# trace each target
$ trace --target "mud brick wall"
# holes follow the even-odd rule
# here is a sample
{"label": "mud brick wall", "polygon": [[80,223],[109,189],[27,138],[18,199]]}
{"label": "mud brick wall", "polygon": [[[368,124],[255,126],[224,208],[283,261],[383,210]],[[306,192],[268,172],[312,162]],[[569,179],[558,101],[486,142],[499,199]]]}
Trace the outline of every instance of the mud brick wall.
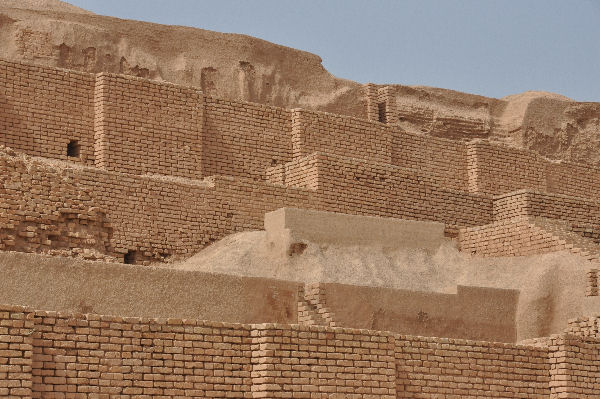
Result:
{"label": "mud brick wall", "polygon": [[494,220],[498,221],[516,217],[525,216],[542,217],[552,219],[558,219],[574,223],[598,226],[600,218],[600,203],[586,199],[571,197],[563,195],[544,193],[532,191],[521,190],[511,193],[494,197]]}
{"label": "mud brick wall", "polygon": [[402,167],[414,169],[424,173],[439,176],[441,186],[462,191],[468,191],[467,156],[466,147],[464,143],[452,140],[403,132],[398,129],[393,136],[393,144],[392,164]]}
{"label": "mud brick wall", "polygon": [[[197,397],[235,398],[259,397],[268,398],[347,396],[360,399],[487,397],[540,399],[559,398],[596,398],[600,381],[600,340],[591,336],[578,336],[568,333],[537,340],[529,346],[457,339],[418,337],[366,330],[328,327],[269,324],[232,324],[180,319],[148,319],[38,311],[17,307],[0,306],[0,377],[0,391],[5,396],[32,398],[67,397],[117,397],[158,396],[166,398]],[[589,323],[582,319],[572,325],[574,330],[586,330]]]}
{"label": "mud brick wall", "polygon": [[319,158],[317,154],[313,154],[309,156],[295,159],[288,163],[267,169],[267,181],[273,184],[317,190],[319,187],[319,169],[317,166]]}
{"label": "mud brick wall", "polygon": [[94,132],[93,134],[94,116],[93,102],[94,94],[94,75],[73,71],[31,65],[0,60],[0,144],[31,155],[62,159],[67,159],[67,145],[72,140],[77,140],[81,146],[81,159],[88,164],[93,164],[94,160],[93,148]]}
{"label": "mud brick wall", "polygon": [[31,398],[32,392],[32,372],[33,341],[32,334],[34,325],[34,321],[30,318],[23,308],[15,307],[0,307],[0,397],[17,398]]}
{"label": "mud brick wall", "polygon": [[300,158],[319,151],[335,155],[361,159],[390,164],[392,160],[392,137],[394,129],[384,124],[371,122],[361,119],[326,113],[295,109],[292,113],[292,138],[294,158]]}
{"label": "mud brick wall", "polygon": [[600,338],[600,316],[590,316],[588,317],[582,317],[574,319],[569,320],[569,323],[567,331],[570,334],[582,337],[587,337]]}
{"label": "mud brick wall", "polygon": [[567,249],[567,242],[556,237],[547,231],[538,227],[528,216],[495,222],[487,225],[462,228],[459,231],[459,241],[461,251],[480,256],[522,256],[559,251]]}
{"label": "mud brick wall", "polygon": [[397,398],[486,398],[491,397],[508,398],[548,399],[550,388],[548,350],[544,348],[537,348],[497,343],[451,339],[402,336],[396,336],[395,344],[396,348],[397,376],[396,384]]}
{"label": "mud brick wall", "polygon": [[7,250],[25,252],[44,252],[56,255],[79,255],[90,258],[112,260],[103,256],[111,252],[110,245],[112,230],[102,210],[99,209],[91,194],[77,184],[76,180],[67,177],[66,171],[56,167],[52,167],[43,162],[34,162],[22,155],[18,156],[13,152],[4,150],[0,155],[0,250]]}
{"label": "mud brick wall", "polygon": [[284,398],[341,397],[395,399],[395,373],[394,338],[388,333],[363,330],[356,330],[315,326],[255,325],[252,332],[253,342],[253,382],[252,390],[256,398]]}
{"label": "mud brick wall", "polygon": [[106,211],[113,228],[111,244],[115,251],[122,254],[131,251],[138,251],[142,256],[160,259],[172,254],[194,253],[205,245],[235,232],[261,229],[265,213],[287,205],[313,209],[316,203],[305,190],[271,185],[253,180],[217,176],[204,181],[173,181],[156,178],[148,178],[112,173],[102,173],[92,169],[72,171],[73,178],[78,179],[81,186],[93,192],[98,206]]}
{"label": "mud brick wall", "polygon": [[226,175],[264,180],[266,178],[265,169],[291,161],[292,157],[291,124],[291,111],[281,108],[251,103],[239,102],[209,97],[205,97],[205,112],[202,161],[202,176],[221,175]]}
{"label": "mud brick wall", "polygon": [[453,226],[470,226],[491,222],[492,198],[443,189],[414,172],[384,164],[368,164],[352,158],[340,158],[319,154],[309,157],[299,176],[306,176],[310,184],[308,188],[287,187],[248,179],[218,176],[202,180],[131,175],[71,164],[62,165],[5,154],[0,159],[1,180],[0,194],[3,198],[1,240],[4,248],[26,252],[41,252],[103,259],[104,254],[112,259],[121,259],[127,252],[136,252],[142,262],[150,259],[163,259],[173,254],[193,253],[209,243],[235,232],[262,228],[264,213],[286,206],[359,214],[443,221]]}
{"label": "mud brick wall", "polygon": [[305,174],[307,168],[315,170],[308,173],[317,175],[316,185],[320,200],[319,209],[350,214],[381,216],[421,220],[441,221],[449,225],[451,230],[456,226],[469,226],[491,223],[492,198],[443,188],[438,177],[422,175],[413,170],[396,167],[392,165],[362,161],[354,158],[337,157],[329,154],[317,153],[307,157],[306,163],[302,166]]}
{"label": "mud brick wall", "polygon": [[522,189],[531,189],[544,191],[546,187],[545,160],[534,153],[524,150],[520,150],[503,146],[499,146],[480,141],[472,141],[467,144],[467,167],[469,179],[469,191],[478,193],[493,194],[501,194]]}
{"label": "mud brick wall", "polygon": [[598,397],[600,390],[600,339],[589,337],[580,337],[568,334],[550,337],[548,344],[550,351],[551,398],[564,398],[593,399]]}
{"label": "mud brick wall", "polygon": [[2,249],[26,252],[38,252],[95,259],[122,260],[124,254],[131,251],[143,261],[149,258],[162,259],[174,253],[183,254],[197,251],[207,244],[235,232],[262,229],[264,213],[286,206],[314,208],[319,204],[310,191],[291,187],[277,186],[248,179],[216,176],[205,181],[131,175],[71,164],[58,165],[40,160],[0,153],[0,242]]}
{"label": "mud brick wall", "polygon": [[547,187],[546,191],[554,193],[578,197],[583,197],[598,200],[600,200],[600,185],[597,184],[600,179],[600,170],[592,165],[588,165],[560,162],[546,162]]}
{"label": "mud brick wall", "polygon": [[97,166],[103,169],[134,174],[161,174],[199,179],[200,173],[202,142],[202,116],[203,112],[202,95],[195,89],[126,76],[103,73],[97,75],[95,87],[95,149]]}
{"label": "mud brick wall", "polygon": [[183,397],[244,398],[251,389],[251,351],[249,326],[175,319],[150,319],[126,318],[91,315],[76,315],[52,312],[35,312],[35,332],[33,336],[33,398],[62,397],[66,395],[73,398],[106,397],[132,398],[144,395],[151,397],[178,398]]}

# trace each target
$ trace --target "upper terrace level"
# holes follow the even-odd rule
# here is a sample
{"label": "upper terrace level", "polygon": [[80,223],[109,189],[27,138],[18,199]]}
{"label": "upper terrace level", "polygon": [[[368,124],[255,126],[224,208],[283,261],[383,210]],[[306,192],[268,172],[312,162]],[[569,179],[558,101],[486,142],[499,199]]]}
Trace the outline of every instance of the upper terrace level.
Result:
{"label": "upper terrace level", "polygon": [[137,175],[158,174],[198,179],[214,175],[226,175],[295,185],[293,179],[284,179],[285,164],[296,163],[316,152],[360,160],[364,163],[408,169],[421,176],[432,179],[441,187],[465,192],[496,195],[524,189],[596,199],[600,197],[600,189],[596,183],[600,175],[600,169],[586,165],[550,161],[532,152],[492,144],[479,139],[458,141],[404,132],[398,125],[383,123],[377,120],[394,122],[393,96],[384,89],[375,90],[369,85],[365,86],[365,104],[369,120],[298,109],[290,110],[258,104],[225,100],[206,96],[196,89],[121,75],[87,73],[0,61],[0,143],[30,155],[75,161],[104,170]]}

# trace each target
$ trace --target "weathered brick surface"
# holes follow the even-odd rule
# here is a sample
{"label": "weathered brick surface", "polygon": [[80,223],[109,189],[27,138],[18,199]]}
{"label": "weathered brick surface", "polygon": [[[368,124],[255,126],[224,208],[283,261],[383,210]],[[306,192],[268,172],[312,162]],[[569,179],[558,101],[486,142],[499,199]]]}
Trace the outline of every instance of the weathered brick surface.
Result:
{"label": "weathered brick surface", "polygon": [[374,123],[361,119],[326,113],[295,109],[292,113],[292,137],[294,158],[300,158],[318,151],[335,155],[361,159],[388,164],[392,164],[392,151],[394,128],[381,123]]}
{"label": "weathered brick surface", "polygon": [[550,351],[551,398],[565,398],[590,399],[598,397],[600,390],[600,338],[584,337],[568,334],[563,335],[550,337],[547,344]]}
{"label": "weathered brick surface", "polygon": [[0,377],[0,390],[9,389],[8,397],[59,398],[215,397],[232,398],[324,397],[385,398],[570,398],[596,398],[600,382],[600,342],[597,338],[597,322],[583,319],[572,321],[569,333],[538,340],[527,345],[453,339],[419,337],[364,330],[331,327],[267,324],[249,325],[173,319],[147,319],[61,313],[2,306],[0,310],[0,345],[14,348],[0,351]]}
{"label": "weathered brick surface", "polygon": [[202,169],[203,176],[224,175],[264,180],[266,168],[289,162],[292,158],[291,123],[291,111],[285,109],[258,104],[232,101],[209,97],[205,97]]}
{"label": "weathered brick surface", "polygon": [[4,207],[0,208],[4,223],[0,235],[4,248],[29,252],[47,252],[63,250],[62,254],[98,257],[103,254],[113,257],[121,257],[129,251],[138,252],[142,260],[150,258],[159,259],[171,254],[195,252],[207,244],[234,232],[262,228],[264,213],[286,206],[290,206],[366,215],[377,215],[422,220],[441,220],[452,226],[471,226],[491,222],[492,198],[439,188],[433,180],[417,175],[412,171],[385,164],[364,163],[352,158],[341,158],[319,153],[309,157],[298,176],[315,178],[304,188],[289,187],[247,179],[217,176],[204,180],[192,180],[141,176],[106,171],[90,167],[65,168],[51,163],[6,154],[0,157],[0,166],[5,172],[0,177],[4,187],[0,192]]}
{"label": "weathered brick surface", "polygon": [[441,186],[461,191],[468,191],[467,154],[467,148],[463,142],[447,139],[409,133],[399,131],[394,135],[393,156],[392,163],[397,166],[415,169],[422,173],[439,177]]}
{"label": "weathered brick surface", "polygon": [[447,189],[441,184],[439,176],[422,174],[417,171],[382,163],[366,162],[353,158],[348,158],[322,153],[316,153],[305,158],[304,162],[294,161],[292,166],[301,168],[302,172],[286,171],[286,175],[310,177],[307,184],[306,179],[301,182],[309,187],[314,188],[321,197],[320,209],[344,213],[392,217],[421,220],[441,221],[449,225],[452,230],[457,226],[470,226],[491,223],[492,197]]}
{"label": "weathered brick surface", "polygon": [[0,143],[27,154],[59,159],[67,159],[66,146],[72,140],[78,140],[82,149],[80,159],[89,165],[94,163],[94,111],[93,107],[94,87],[94,75],[74,71],[50,68],[0,60]]}
{"label": "weathered brick surface", "polygon": [[522,217],[497,222],[487,225],[463,228],[459,231],[459,240],[461,250],[476,256],[524,256],[558,251],[568,249],[568,243],[536,225],[534,218]]}
{"label": "weathered brick surface", "polygon": [[600,381],[600,347],[596,318],[572,320],[568,333],[521,344],[507,344],[455,339],[419,337],[364,330],[331,327],[267,324],[249,325],[173,319],[147,319],[61,313],[0,306],[0,389],[3,397],[26,398],[111,398],[163,397],[282,398],[288,397],[413,398],[576,398],[591,399],[597,397]]}
{"label": "weathered brick surface", "polygon": [[395,342],[396,347],[397,377],[396,384],[397,398],[489,398],[493,397],[510,398],[548,399],[550,390],[550,378],[549,374],[550,364],[547,349],[507,344],[463,340],[404,336],[397,336]]}
{"label": "weathered brick surface", "polygon": [[34,326],[34,322],[25,309],[17,307],[0,307],[0,397],[9,398],[32,398],[32,372],[33,340],[32,335]]}
{"label": "weathered brick surface", "polygon": [[566,162],[546,162],[546,169],[547,186],[546,191],[557,194],[594,199],[600,199],[600,185],[597,184],[600,179],[600,168],[590,165],[577,164]]}
{"label": "weathered brick surface", "polygon": [[586,199],[573,197],[563,195],[521,190],[518,191],[494,197],[494,220],[498,221],[512,218],[525,216],[540,217],[551,219],[558,219],[578,224],[598,225],[598,220],[600,220],[600,202]]}
{"label": "weathered brick surface", "polygon": [[95,115],[95,142],[96,166],[103,169],[133,174],[161,174],[193,178],[200,178],[201,174],[200,170],[202,145],[203,101],[202,95],[195,89],[120,75],[103,73],[96,76],[94,101]]}
{"label": "weathered brick surface", "polygon": [[544,190],[546,186],[545,175],[545,160],[540,156],[525,150],[521,150],[495,145],[481,141],[474,141],[467,144],[467,149],[469,185],[469,191],[474,192],[492,194],[501,194],[521,189]]}

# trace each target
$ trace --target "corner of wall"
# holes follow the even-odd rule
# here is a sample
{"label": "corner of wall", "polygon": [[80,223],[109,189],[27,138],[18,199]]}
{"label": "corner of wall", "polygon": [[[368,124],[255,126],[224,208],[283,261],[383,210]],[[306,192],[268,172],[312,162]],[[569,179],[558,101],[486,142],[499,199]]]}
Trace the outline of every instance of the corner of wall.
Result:
{"label": "corner of wall", "polygon": [[378,86],[372,83],[368,83],[363,85],[364,94],[365,98],[366,114],[369,121],[379,121],[378,108],[378,99],[379,101]]}
{"label": "corner of wall", "polygon": [[93,99],[94,117],[94,126],[93,130],[94,134],[94,151],[95,167],[100,169],[107,170],[110,162],[109,155],[108,140],[106,136],[106,125],[105,121],[107,116],[105,107],[108,87],[107,74],[105,73],[98,73],[95,78],[94,95]]}

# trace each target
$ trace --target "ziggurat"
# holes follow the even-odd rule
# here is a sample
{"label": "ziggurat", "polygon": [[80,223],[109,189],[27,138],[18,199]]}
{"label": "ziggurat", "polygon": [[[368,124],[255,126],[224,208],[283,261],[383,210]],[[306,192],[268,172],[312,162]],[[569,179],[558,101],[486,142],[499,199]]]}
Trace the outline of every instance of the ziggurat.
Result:
{"label": "ziggurat", "polygon": [[[190,256],[235,233],[265,229],[273,252],[284,258],[301,257],[311,242],[358,246],[405,246],[434,249],[442,245],[453,245],[472,258],[521,257],[564,251],[583,258],[576,275],[563,277],[581,282],[571,296],[599,311],[598,260],[600,253],[600,169],[586,164],[551,160],[531,151],[493,143],[483,137],[485,127],[452,125],[445,138],[405,131],[398,122],[411,116],[397,103],[393,86],[366,84],[362,90],[365,119],[299,108],[290,109],[211,96],[197,88],[115,73],[91,73],[4,60],[0,64],[0,243],[4,278],[0,310],[0,396],[15,398],[444,398],[600,398],[600,338],[598,314],[575,314],[546,336],[527,335],[516,323],[519,290],[458,286],[456,295],[322,282],[311,283],[264,278],[169,270],[160,264]],[[86,304],[68,296],[74,286],[91,296]]]}

